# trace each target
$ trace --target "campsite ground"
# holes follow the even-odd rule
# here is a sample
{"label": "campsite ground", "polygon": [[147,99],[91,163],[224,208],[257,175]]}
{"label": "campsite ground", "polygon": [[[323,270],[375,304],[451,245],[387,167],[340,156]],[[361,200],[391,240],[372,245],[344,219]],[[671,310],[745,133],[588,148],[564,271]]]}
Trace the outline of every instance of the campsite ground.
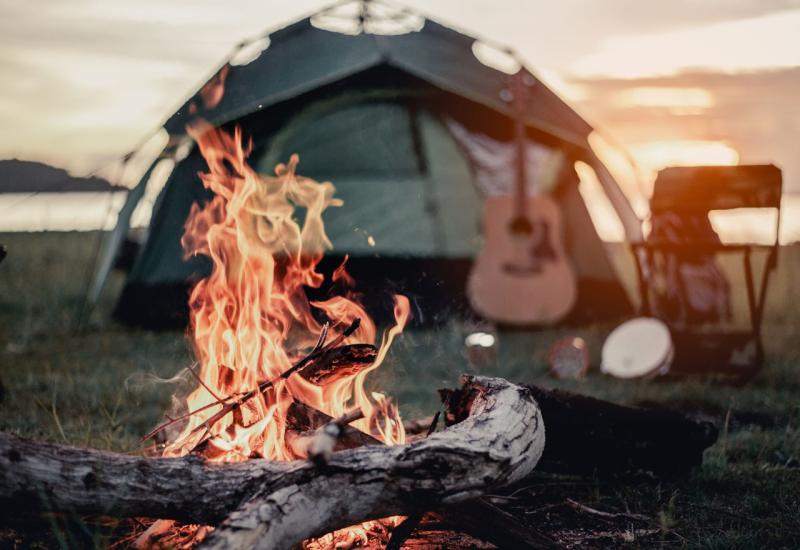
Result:
{"label": "campsite ground", "polygon": [[[609,326],[576,331],[500,334],[498,366],[483,371],[519,381],[564,388],[623,403],[657,401],[713,421],[720,427],[720,440],[706,452],[704,464],[688,479],[666,481],[646,480],[579,480],[542,478],[542,489],[604,511],[644,514],[647,537],[639,540],[631,527],[632,546],[662,545],[713,548],[798,547],[800,541],[800,347],[796,342],[800,319],[788,306],[800,299],[800,288],[790,282],[800,266],[800,249],[793,247],[782,252],[781,270],[771,291],[765,330],[769,361],[766,369],[748,386],[733,387],[700,380],[664,383],[640,381],[624,383],[593,374],[581,382],[557,382],[546,376],[545,361],[548,347],[559,334],[578,334],[587,339],[595,357]],[[169,406],[172,393],[186,391],[189,380],[176,376],[190,358],[184,334],[135,331],[106,321],[116,288],[112,288],[87,329],[76,335],[74,322],[85,288],[86,268],[97,238],[91,233],[0,234],[0,242],[9,246],[9,256],[0,268],[0,429],[42,440],[135,453],[143,435]],[[466,364],[462,347],[464,328],[454,324],[438,331],[410,331],[397,343],[381,373],[372,379],[376,386],[398,398],[406,417],[430,415],[438,406],[434,388],[453,385]],[[18,537],[36,545],[70,547],[106,543],[107,526],[54,517],[50,532],[33,536],[0,529],[0,547],[13,546]]]}

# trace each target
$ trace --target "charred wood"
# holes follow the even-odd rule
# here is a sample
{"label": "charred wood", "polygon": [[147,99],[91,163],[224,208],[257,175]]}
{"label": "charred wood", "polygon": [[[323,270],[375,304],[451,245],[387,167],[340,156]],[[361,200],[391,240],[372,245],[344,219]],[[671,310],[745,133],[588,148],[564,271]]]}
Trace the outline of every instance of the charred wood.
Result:
{"label": "charred wood", "polygon": [[[306,458],[311,460],[319,467],[326,466],[333,452],[373,444],[381,444],[381,442],[362,432],[347,425],[364,417],[363,411],[358,408],[337,418],[328,420],[312,430],[310,428],[302,432],[288,431],[286,436],[288,444],[297,458]],[[323,412],[315,411],[319,417],[328,417]],[[297,407],[300,403],[295,403],[291,407]]]}
{"label": "charred wood", "polygon": [[[144,436],[144,440],[154,437],[173,425],[206,410],[219,406],[221,408],[191,432],[190,437],[205,429],[205,433],[195,444],[195,448],[206,440],[213,425],[229,414],[237,412],[244,403],[272,388],[277,381],[287,379],[300,370],[304,370],[317,363],[325,356],[334,359],[339,358],[341,354],[333,353],[337,347],[360,326],[360,319],[356,318],[337,336],[330,342],[326,343],[329,327],[328,323],[324,324],[317,342],[313,349],[274,379],[260,382],[255,389],[243,393],[227,396],[222,398],[206,387],[215,399],[213,402],[178,417],[169,419]],[[329,371],[325,366],[318,364],[316,368]],[[199,376],[190,367],[190,371],[199,381]],[[308,373],[316,372],[312,368]],[[361,356],[366,352],[362,351]]]}
{"label": "charred wood", "polygon": [[369,344],[353,344],[333,348],[322,353],[316,358],[305,366],[297,371],[298,375],[317,385],[324,385],[333,376],[350,376],[356,374],[373,363],[378,355],[375,347]]}

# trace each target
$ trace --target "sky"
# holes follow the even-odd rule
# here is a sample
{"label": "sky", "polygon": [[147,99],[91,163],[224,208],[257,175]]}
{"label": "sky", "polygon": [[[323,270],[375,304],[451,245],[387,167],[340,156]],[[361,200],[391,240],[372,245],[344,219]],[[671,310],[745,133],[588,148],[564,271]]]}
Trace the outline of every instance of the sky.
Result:
{"label": "sky", "polygon": [[[508,44],[519,52],[530,67],[611,141],[626,148],[640,167],[645,185],[655,169],[671,163],[774,163],[784,169],[786,190],[800,193],[800,157],[797,144],[800,120],[800,0],[673,0],[666,2],[631,0],[563,0],[548,2],[528,0],[404,0],[403,4],[468,33]],[[2,0],[0,8],[0,157],[40,160],[83,174],[136,146],[211,74],[238,41],[283,25],[328,3],[314,0],[224,2],[208,0]]]}

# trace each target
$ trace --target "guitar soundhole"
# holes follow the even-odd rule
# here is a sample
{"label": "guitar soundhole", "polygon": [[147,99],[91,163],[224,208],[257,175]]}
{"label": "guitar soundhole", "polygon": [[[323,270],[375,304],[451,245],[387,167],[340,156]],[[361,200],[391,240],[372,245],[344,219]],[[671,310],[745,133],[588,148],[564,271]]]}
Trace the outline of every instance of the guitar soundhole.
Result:
{"label": "guitar soundhole", "polygon": [[524,237],[529,237],[533,234],[534,230],[533,224],[531,223],[529,219],[523,216],[518,216],[511,220],[509,227],[509,232],[515,237],[519,236]]}
{"label": "guitar soundhole", "polygon": [[[525,218],[518,218],[512,221],[510,229],[513,239],[519,239],[521,252],[516,259],[503,263],[503,270],[510,275],[521,276],[540,274],[547,262],[555,262],[558,256],[551,241],[549,224],[544,221],[531,222]],[[527,228],[522,227],[522,223],[527,224]],[[519,227],[515,231],[515,226],[519,223]]]}

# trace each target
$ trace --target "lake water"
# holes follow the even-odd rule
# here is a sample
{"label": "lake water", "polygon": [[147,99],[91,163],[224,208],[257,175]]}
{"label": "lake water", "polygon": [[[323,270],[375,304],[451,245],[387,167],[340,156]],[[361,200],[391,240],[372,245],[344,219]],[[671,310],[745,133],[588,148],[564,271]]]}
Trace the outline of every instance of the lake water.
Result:
{"label": "lake water", "polygon": [[[0,232],[61,231],[84,231],[102,229],[108,230],[113,228],[116,222],[116,214],[124,202],[125,193],[72,193],[27,195],[21,194],[0,194]],[[770,242],[771,229],[774,225],[775,216],[769,212],[755,212],[744,210],[712,214],[712,223],[725,242]],[[785,244],[800,240],[800,195],[787,194],[783,196],[781,242]],[[150,202],[143,202],[134,214],[133,227],[146,226],[150,213]]]}
{"label": "lake water", "polygon": [[[112,230],[116,223],[117,213],[124,203],[126,192],[107,193],[41,193],[33,196],[24,194],[0,194],[0,232],[61,231],[85,231],[101,229]],[[144,222],[141,215],[137,215],[139,226]]]}

